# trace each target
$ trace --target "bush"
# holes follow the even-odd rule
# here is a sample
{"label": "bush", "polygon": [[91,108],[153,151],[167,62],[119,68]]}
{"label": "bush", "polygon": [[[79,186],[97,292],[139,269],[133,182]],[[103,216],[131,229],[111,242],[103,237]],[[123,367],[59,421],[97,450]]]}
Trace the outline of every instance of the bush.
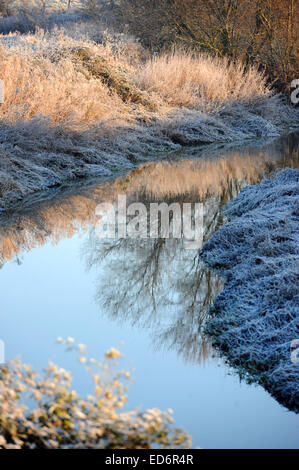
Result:
{"label": "bush", "polygon": [[68,350],[77,350],[79,354],[79,362],[85,365],[92,378],[94,385],[94,395],[88,395],[86,399],[81,398],[71,387],[72,378],[70,373],[50,362],[41,376],[30,365],[22,364],[20,360],[14,360],[0,367],[0,448],[10,449],[65,448],[125,448],[129,449],[159,447],[189,447],[191,444],[189,436],[180,429],[171,427],[173,421],[170,414],[154,409],[143,412],[120,412],[127,400],[125,382],[130,379],[130,374],[125,372],[112,372],[116,359],[120,357],[119,351],[113,348],[106,352],[104,365],[93,359],[87,360],[85,352],[85,346],[80,344],[76,347],[71,337],[64,341],[60,338],[58,342],[66,345]]}

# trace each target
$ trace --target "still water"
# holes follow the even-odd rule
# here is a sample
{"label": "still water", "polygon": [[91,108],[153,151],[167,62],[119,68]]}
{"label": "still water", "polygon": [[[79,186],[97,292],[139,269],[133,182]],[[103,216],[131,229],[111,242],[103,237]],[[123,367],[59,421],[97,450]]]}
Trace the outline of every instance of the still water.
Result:
{"label": "still water", "polygon": [[298,134],[284,138],[258,145],[209,150],[200,153],[194,149],[183,155],[172,155],[167,161],[150,163],[112,181],[94,183],[90,187],[43,195],[37,200],[27,200],[21,208],[3,216],[0,221],[0,282],[1,287],[0,308],[1,322],[0,337],[5,343],[6,361],[17,355],[40,370],[49,359],[73,371],[74,387],[84,395],[92,391],[88,376],[70,353],[63,352],[54,342],[57,337],[72,337],[87,345],[88,356],[100,358],[113,345],[123,353],[121,368],[131,371],[135,380],[130,387],[127,408],[173,408],[176,424],[184,428],[192,437],[194,447],[213,448],[299,448],[299,416],[280,405],[260,386],[245,384],[214,352],[201,330],[215,296],[221,291],[224,281],[202,264],[199,251],[185,250],[181,240],[166,239],[104,240],[97,238],[95,208],[99,202],[116,203],[118,194],[126,194],[128,201],[141,201],[146,205],[152,202],[204,202],[204,238],[205,242],[224,221],[221,210],[245,185],[259,182],[264,175],[278,168],[298,165]]}

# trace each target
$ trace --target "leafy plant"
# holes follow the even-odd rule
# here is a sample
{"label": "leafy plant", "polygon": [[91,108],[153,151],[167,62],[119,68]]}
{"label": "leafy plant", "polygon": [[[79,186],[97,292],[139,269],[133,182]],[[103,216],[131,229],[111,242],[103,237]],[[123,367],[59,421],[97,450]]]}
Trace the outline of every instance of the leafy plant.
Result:
{"label": "leafy plant", "polygon": [[128,372],[114,370],[121,353],[113,347],[107,352],[103,363],[86,357],[86,348],[83,344],[76,345],[72,337],[66,340],[58,339],[59,343],[64,344],[67,349],[78,352],[78,359],[91,376],[94,386],[94,393],[83,398],[71,388],[72,378],[71,373],[50,362],[41,375],[29,365],[24,364],[18,359],[13,360],[0,368],[0,448],[12,449],[63,448],[150,448],[154,445],[161,447],[189,447],[191,443],[189,436],[180,429],[171,427],[173,420],[169,412],[162,412],[156,408],[144,412],[132,411],[127,412],[121,411],[127,400],[126,383],[132,378]]}

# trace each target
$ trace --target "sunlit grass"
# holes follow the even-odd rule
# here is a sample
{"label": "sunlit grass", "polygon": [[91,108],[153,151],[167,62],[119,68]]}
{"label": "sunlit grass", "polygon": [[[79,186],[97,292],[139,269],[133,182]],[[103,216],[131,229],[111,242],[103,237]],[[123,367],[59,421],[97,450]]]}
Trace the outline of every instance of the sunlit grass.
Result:
{"label": "sunlit grass", "polygon": [[1,146],[0,151],[0,209],[9,207],[29,194],[79,178],[113,173],[117,170],[130,169],[145,159],[182,146],[238,141],[259,136],[274,136],[291,123],[297,113],[282,103],[280,96],[272,96],[263,74],[254,68],[245,69],[241,63],[229,63],[226,59],[214,58],[178,50],[166,55],[145,59],[134,42],[110,41],[109,37],[100,45],[86,38],[74,38],[64,30],[57,29],[49,33],[39,30],[36,34],[0,36],[0,79],[4,81],[5,101],[0,107]]}

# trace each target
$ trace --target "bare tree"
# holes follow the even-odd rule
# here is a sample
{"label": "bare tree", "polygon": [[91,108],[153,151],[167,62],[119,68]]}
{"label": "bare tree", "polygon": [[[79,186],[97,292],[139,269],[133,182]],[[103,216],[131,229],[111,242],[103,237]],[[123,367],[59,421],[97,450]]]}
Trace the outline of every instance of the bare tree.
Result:
{"label": "bare tree", "polygon": [[154,50],[159,50],[170,47],[174,44],[179,44],[195,49],[221,56],[226,56],[232,59],[241,59],[246,63],[255,63],[267,70],[271,80],[275,80],[277,86],[286,87],[299,71],[299,2],[295,0],[120,0],[114,7],[118,22],[124,24],[139,38],[143,45]]}

